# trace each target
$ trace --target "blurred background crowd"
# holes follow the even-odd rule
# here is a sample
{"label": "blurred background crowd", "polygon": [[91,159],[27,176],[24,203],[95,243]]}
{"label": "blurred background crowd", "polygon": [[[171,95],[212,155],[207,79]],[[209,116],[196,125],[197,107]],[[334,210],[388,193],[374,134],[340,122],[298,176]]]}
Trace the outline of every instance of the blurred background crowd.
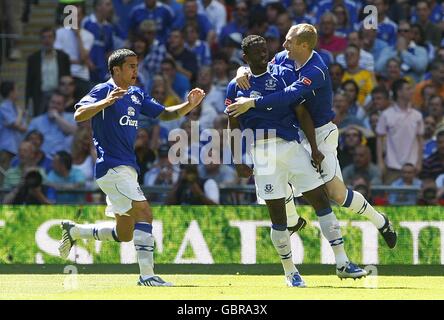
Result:
{"label": "blurred background crowd", "polygon": [[[93,173],[96,154],[92,143],[90,122],[74,123],[74,104],[95,85],[108,79],[107,57],[114,49],[129,47],[139,56],[138,85],[162,104],[169,106],[182,102],[191,88],[198,86],[207,92],[202,105],[182,119],[171,122],[140,118],[135,150],[141,170],[138,182],[147,190],[149,202],[170,204],[249,204],[255,202],[254,179],[240,179],[231,164],[172,165],[168,158],[169,148],[176,141],[167,141],[170,131],[179,127],[191,134],[193,121],[199,120],[199,131],[212,127],[220,132],[227,127],[227,117],[223,114],[226,86],[243,63],[240,45],[245,35],[258,34],[267,38],[271,58],[281,50],[287,31],[295,23],[312,23],[318,28],[319,40],[316,49],[329,67],[334,93],[335,122],[340,130],[339,158],[346,184],[359,191],[375,205],[444,205],[444,21],[444,5],[437,1],[373,0],[366,1],[254,0],[248,1],[218,0],[58,0],[0,0],[1,11],[0,110],[0,173],[1,199],[5,203],[99,203],[103,200],[94,183]],[[365,5],[373,5],[377,8],[378,26],[376,30],[363,28]],[[205,146],[198,135],[190,136],[190,150]],[[221,138],[219,155],[229,152]],[[63,28],[77,20],[81,28]]]}

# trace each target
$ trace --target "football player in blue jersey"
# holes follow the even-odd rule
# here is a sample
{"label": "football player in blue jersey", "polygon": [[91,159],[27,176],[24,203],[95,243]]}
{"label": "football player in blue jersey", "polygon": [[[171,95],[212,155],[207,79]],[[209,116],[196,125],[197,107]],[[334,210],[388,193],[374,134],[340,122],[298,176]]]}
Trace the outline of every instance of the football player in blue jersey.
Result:
{"label": "football player in blue jersey", "polygon": [[69,221],[62,222],[62,238],[59,250],[60,256],[66,259],[76,241],[80,239],[93,239],[103,241],[107,240],[128,242],[134,239],[134,244],[140,269],[140,276],[137,284],[143,286],[173,286],[154,274],[154,264],[153,260],[154,240],[152,233],[152,226],[153,216],[151,210],[137,179],[139,168],[136,162],[134,147],[138,123],[138,118],[140,114],[163,120],[172,120],[183,116],[199,105],[205,95],[204,91],[198,88],[191,90],[187,97],[187,101],[167,109],[136,86],[137,72],[137,55],[129,49],[120,49],[113,52],[108,59],[108,66],[111,76],[109,81],[97,85],[84,97],[76,104],[75,119],[78,123],[91,119],[93,138],[97,153],[97,159],[95,167],[95,175],[97,183],[106,195],[107,208],[106,215],[115,217],[116,223],[112,225],[108,224],[97,224],[89,225],[75,224]]}
{"label": "football player in blue jersey", "polygon": [[[315,27],[309,24],[299,24],[291,27],[286,36],[286,40],[283,45],[286,50],[276,54],[272,62],[292,69],[298,80],[283,90],[269,95],[256,98],[241,98],[227,108],[230,115],[236,117],[252,108],[263,110],[277,103],[295,103],[303,97],[306,99],[305,103],[314,123],[318,148],[324,154],[325,158],[321,163],[322,176],[325,181],[329,198],[341,206],[348,208],[353,212],[364,216],[372,222],[379,231],[389,248],[395,248],[397,240],[397,235],[386,215],[379,213],[368,203],[361,193],[347,188],[343,181],[341,171],[337,157],[337,150],[339,134],[336,125],[331,122],[335,116],[332,105],[332,88],[328,68],[314,49],[317,42],[317,35]],[[249,88],[248,79],[244,76],[238,86],[245,88]]]}
{"label": "football player in blue jersey", "polygon": [[[282,102],[268,107],[264,110],[251,109],[237,118],[230,116],[229,121],[231,149],[237,171],[242,175],[250,173],[245,164],[239,162],[236,156],[235,144],[243,141],[241,133],[234,131],[239,128],[243,133],[250,131],[254,137],[254,142],[251,148],[250,153],[253,160],[256,189],[258,196],[265,200],[271,219],[271,240],[280,257],[285,273],[287,286],[304,288],[305,284],[292,260],[290,234],[287,228],[287,219],[285,209],[285,203],[287,187],[289,181],[298,192],[302,193],[315,210],[319,218],[322,232],[329,241],[335,254],[340,278],[359,278],[366,275],[366,271],[353,264],[348,258],[344,249],[344,244],[338,222],[331,208],[325,189],[323,180],[317,166],[312,164],[310,153],[300,144],[299,132],[294,110],[291,103]],[[274,64],[268,64],[268,51],[266,42],[264,38],[256,35],[250,35],[242,41],[243,58],[250,66],[252,74],[250,81],[252,86],[247,89],[241,89],[234,79],[228,84],[226,102],[228,106],[239,97],[263,97],[283,89],[289,84],[296,80],[293,70]],[[320,164],[324,156],[317,150],[314,125],[308,112],[303,105],[297,104],[296,112],[304,129],[314,155],[314,161]]]}

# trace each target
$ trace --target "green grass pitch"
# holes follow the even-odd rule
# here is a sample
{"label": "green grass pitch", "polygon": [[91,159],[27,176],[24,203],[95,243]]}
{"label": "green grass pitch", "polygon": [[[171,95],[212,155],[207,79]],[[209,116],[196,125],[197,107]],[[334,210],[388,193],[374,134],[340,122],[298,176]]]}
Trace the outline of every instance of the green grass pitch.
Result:
{"label": "green grass pitch", "polygon": [[314,299],[339,299],[344,300],[391,299],[395,300],[408,299],[444,299],[444,277],[438,276],[387,276],[371,277],[354,281],[350,279],[342,281],[333,275],[323,276],[308,275],[303,277],[307,284],[308,288],[289,288],[285,286],[283,276],[231,275],[161,275],[165,280],[173,282],[176,286],[171,288],[136,287],[137,275],[119,274],[98,275],[94,274],[83,274],[75,276],[30,274],[26,275],[9,274],[0,276],[0,299],[105,299],[188,300],[198,299],[203,300],[247,299],[260,300],[289,299],[293,300]]}

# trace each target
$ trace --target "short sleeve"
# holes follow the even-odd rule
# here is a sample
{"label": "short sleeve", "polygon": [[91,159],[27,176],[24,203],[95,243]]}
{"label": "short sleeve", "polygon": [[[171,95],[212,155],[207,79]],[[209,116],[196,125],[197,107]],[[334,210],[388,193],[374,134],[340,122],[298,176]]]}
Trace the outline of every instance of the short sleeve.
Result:
{"label": "short sleeve", "polygon": [[387,116],[385,112],[383,112],[380,117],[377,124],[376,128],[376,132],[378,136],[379,135],[383,136],[387,134],[387,121],[386,116]]}
{"label": "short sleeve", "polygon": [[157,118],[165,109],[165,107],[153,98],[146,94],[144,94],[144,97],[141,110],[140,112],[144,115],[151,118]]}
{"label": "short sleeve", "polygon": [[12,109],[13,107],[9,105],[7,106],[5,105],[0,108],[0,125],[9,126],[15,123],[16,119],[16,117]]}
{"label": "short sleeve", "polygon": [[102,84],[103,85],[98,85],[96,86],[86,95],[77,103],[76,103],[74,107],[75,109],[80,106],[89,105],[95,103],[104,99],[108,96],[109,92],[111,92],[111,88],[107,86]]}
{"label": "short sleeve", "polygon": [[[225,102],[224,103],[225,107],[229,106],[230,105],[235,102],[236,95],[235,88],[235,84],[232,80],[228,85],[227,87],[226,94]],[[224,113],[228,114],[227,113],[226,108],[225,108]]]}

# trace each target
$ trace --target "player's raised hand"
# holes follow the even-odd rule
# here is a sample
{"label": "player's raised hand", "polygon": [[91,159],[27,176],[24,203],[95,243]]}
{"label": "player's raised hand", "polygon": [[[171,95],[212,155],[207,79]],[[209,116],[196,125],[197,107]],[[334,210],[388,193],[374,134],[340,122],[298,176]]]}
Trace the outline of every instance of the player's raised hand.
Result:
{"label": "player's raised hand", "polygon": [[121,98],[127,91],[119,87],[116,87],[115,89],[111,91],[109,95],[107,97],[108,102],[111,104],[113,104],[116,100]]}
{"label": "player's raised hand", "polygon": [[242,114],[248,111],[249,109],[254,107],[254,98],[238,97],[240,98],[236,98],[236,102],[228,106],[226,110],[230,116],[237,117]]}
{"label": "player's raised hand", "polygon": [[187,97],[188,102],[194,107],[200,104],[204,97],[205,97],[205,93],[202,89],[198,88],[193,88],[189,93]]}

